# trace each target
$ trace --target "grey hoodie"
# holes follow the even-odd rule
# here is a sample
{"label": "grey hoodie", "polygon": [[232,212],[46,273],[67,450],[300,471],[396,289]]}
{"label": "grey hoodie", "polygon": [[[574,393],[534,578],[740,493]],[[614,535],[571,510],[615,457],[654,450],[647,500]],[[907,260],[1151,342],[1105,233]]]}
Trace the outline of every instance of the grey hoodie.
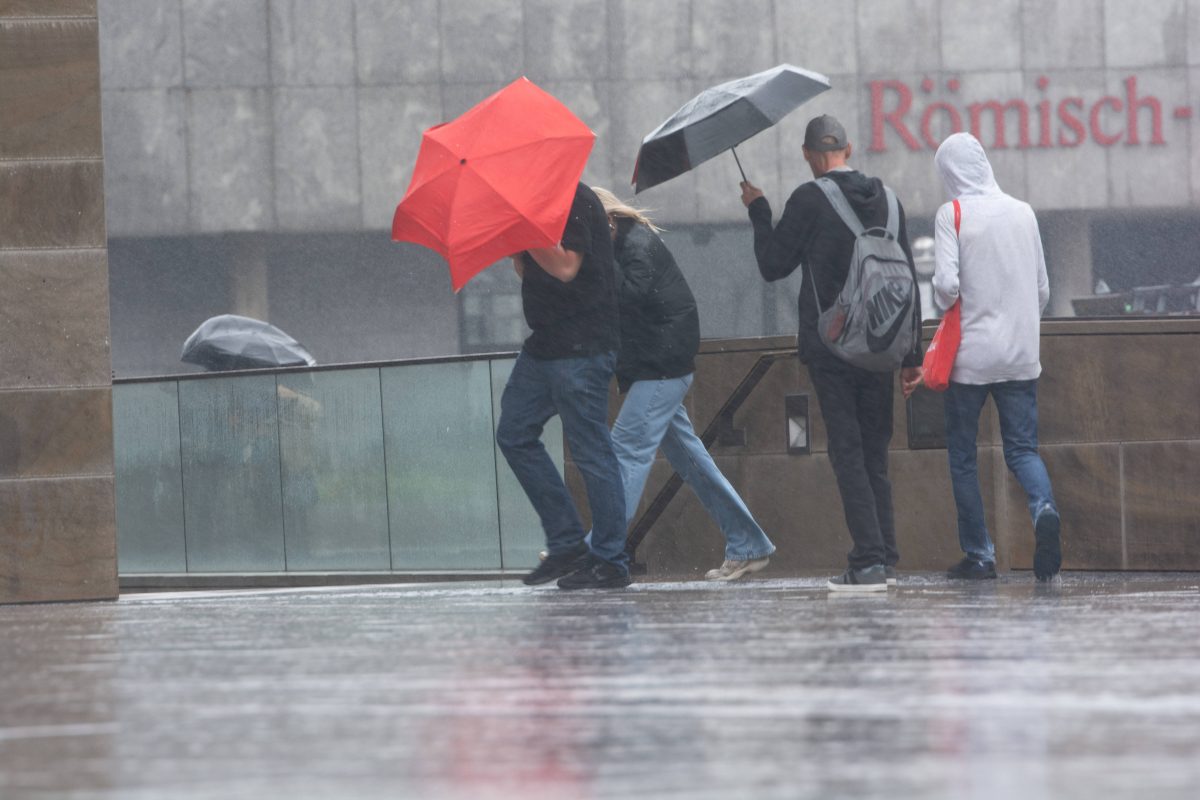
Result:
{"label": "grey hoodie", "polygon": [[952,201],[940,206],[935,218],[935,273],[933,278],[934,300],[945,311],[961,296],[962,339],[950,380],[957,383],[982,384],[1038,378],[1041,370],[1039,350],[1040,316],[1048,301],[1049,291],[1044,254],[1036,217],[1030,205],[1000,191],[982,145],[969,133],[956,133],[947,138],[936,151],[935,163],[949,197],[958,199],[961,207],[961,225],[956,235]]}

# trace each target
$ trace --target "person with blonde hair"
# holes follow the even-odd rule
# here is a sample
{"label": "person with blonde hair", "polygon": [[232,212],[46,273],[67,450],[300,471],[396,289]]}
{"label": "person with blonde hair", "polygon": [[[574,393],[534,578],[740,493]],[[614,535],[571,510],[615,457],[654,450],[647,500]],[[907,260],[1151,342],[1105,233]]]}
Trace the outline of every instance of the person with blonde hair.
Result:
{"label": "person with blonde hair", "polygon": [[668,461],[693,491],[722,531],[726,541],[724,563],[705,574],[707,580],[730,581],[765,568],[775,548],[728,480],[724,477],[693,428],[683,401],[692,383],[700,337],[697,304],[682,272],[645,211],[624,203],[607,189],[592,187],[607,213],[618,271],[620,342],[615,373],[625,399],[610,434],[623,481],[627,522],[635,515],[656,452],[660,447]]}

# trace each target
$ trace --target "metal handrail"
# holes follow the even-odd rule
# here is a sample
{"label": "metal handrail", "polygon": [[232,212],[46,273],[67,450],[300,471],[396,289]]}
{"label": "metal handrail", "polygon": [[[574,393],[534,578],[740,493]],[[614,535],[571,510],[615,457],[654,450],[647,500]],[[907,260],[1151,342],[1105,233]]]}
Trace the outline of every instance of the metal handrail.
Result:
{"label": "metal handrail", "polygon": [[[741,446],[745,444],[744,432],[733,427],[733,417],[777,360],[787,357],[795,357],[796,349],[789,349],[763,353],[733,391],[700,435],[700,440],[709,450],[716,441],[723,445]],[[624,549],[632,564],[638,546],[669,504],[684,482],[678,472],[673,472],[643,514],[638,518],[629,531]]]}

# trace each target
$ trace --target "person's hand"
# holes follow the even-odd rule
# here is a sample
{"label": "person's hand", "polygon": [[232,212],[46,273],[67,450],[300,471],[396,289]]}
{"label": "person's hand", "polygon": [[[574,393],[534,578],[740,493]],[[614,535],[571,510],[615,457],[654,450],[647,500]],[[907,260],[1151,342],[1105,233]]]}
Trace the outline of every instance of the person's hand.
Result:
{"label": "person's hand", "polygon": [[741,198],[744,205],[748,207],[754,200],[764,196],[762,191],[748,181],[741,181],[740,185],[742,192]]}
{"label": "person's hand", "polygon": [[511,258],[514,271],[522,280],[523,278],[524,268],[521,254],[513,254]]}
{"label": "person's hand", "polygon": [[905,399],[909,398],[913,393],[923,382],[923,367],[906,367],[901,369],[902,392]]}

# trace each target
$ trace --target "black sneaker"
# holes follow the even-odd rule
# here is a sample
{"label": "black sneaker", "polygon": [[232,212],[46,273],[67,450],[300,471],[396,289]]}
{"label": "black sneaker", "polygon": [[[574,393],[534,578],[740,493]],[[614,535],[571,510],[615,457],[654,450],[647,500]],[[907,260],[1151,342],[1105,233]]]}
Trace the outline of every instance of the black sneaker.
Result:
{"label": "black sneaker", "polygon": [[1060,516],[1053,508],[1046,505],[1039,514],[1035,523],[1035,537],[1036,543],[1033,564],[1036,578],[1040,581],[1050,580],[1059,572],[1061,565]]}
{"label": "black sneaker", "polygon": [[622,588],[630,585],[632,581],[628,570],[601,559],[593,555],[589,555],[586,561],[580,569],[560,579],[557,584],[560,589],[568,590],[596,588]]}
{"label": "black sneaker", "polygon": [[589,554],[589,549],[585,544],[581,543],[575,548],[560,554],[548,555],[540,562],[538,566],[521,579],[527,585],[538,585],[547,583],[555,579],[574,572],[582,566],[584,560]]}
{"label": "black sneaker", "polygon": [[995,579],[997,576],[994,561],[980,561],[967,556],[947,570],[947,576],[952,579],[971,580]]}
{"label": "black sneaker", "polygon": [[828,591],[841,592],[865,592],[886,591],[888,587],[885,565],[879,564],[859,569],[849,568],[843,575],[829,580],[827,584]]}

